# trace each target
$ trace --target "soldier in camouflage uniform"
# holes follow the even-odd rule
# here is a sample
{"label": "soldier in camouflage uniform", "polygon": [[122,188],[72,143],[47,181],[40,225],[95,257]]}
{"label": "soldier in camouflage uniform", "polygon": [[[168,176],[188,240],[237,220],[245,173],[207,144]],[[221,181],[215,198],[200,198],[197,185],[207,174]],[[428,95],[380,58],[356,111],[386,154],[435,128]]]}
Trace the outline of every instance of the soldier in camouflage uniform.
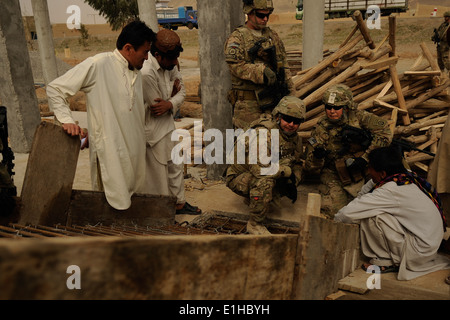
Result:
{"label": "soldier in camouflage uniform", "polygon": [[[15,199],[12,197],[16,195],[16,189],[7,168],[6,164],[0,162],[0,215],[6,216],[13,212],[15,205]],[[0,155],[3,150],[3,144],[0,138]]]}
{"label": "soldier in camouflage uniform", "polygon": [[392,134],[388,125],[387,121],[375,115],[363,110],[358,110],[349,87],[340,84],[330,87],[325,93],[322,100],[325,105],[326,115],[320,118],[309,139],[306,148],[305,173],[320,175],[320,182],[319,191],[322,196],[322,213],[333,219],[335,213],[355,197],[365,181],[367,170],[368,155],[372,149],[389,145],[392,140]]}
{"label": "soldier in camouflage uniform", "polygon": [[[271,146],[271,129],[276,129],[279,134],[279,158],[277,170],[268,174],[263,173],[262,169],[267,169],[271,164],[262,164],[259,160],[253,164],[249,159],[250,155],[248,138],[245,144],[245,161],[242,165],[235,161],[226,170],[226,184],[235,193],[248,199],[251,216],[247,225],[247,231],[251,234],[271,234],[263,224],[269,205],[272,200],[277,203],[282,196],[286,196],[294,202],[297,198],[297,187],[302,178],[302,166],[303,150],[302,141],[297,132],[299,127],[305,116],[305,106],[302,100],[292,96],[285,96],[273,110],[273,116],[263,116],[252,123],[248,131],[255,130],[258,144],[260,137],[265,138],[262,134],[262,129],[267,135],[267,147]],[[238,148],[235,144],[234,156],[236,160]],[[268,155],[272,154],[268,151]]]}
{"label": "soldier in camouflage uniform", "polygon": [[437,43],[437,57],[439,68],[444,72],[446,68],[448,73],[450,70],[450,63],[449,58],[450,44],[449,46],[450,38],[450,11],[444,12],[444,17],[445,21],[441,24],[437,30],[438,39],[434,39]]}
{"label": "soldier in camouflage uniform", "polygon": [[[225,57],[231,73],[232,85],[228,98],[233,107],[233,123],[236,128],[246,128],[252,121],[257,120],[262,113],[270,114],[272,110],[283,96],[288,95],[292,92],[293,85],[289,72],[284,45],[276,32],[266,26],[270,15],[273,10],[272,0],[244,0],[244,12],[248,18],[244,26],[240,26],[232,32],[225,44]],[[261,97],[257,95],[274,87],[273,94]]]}

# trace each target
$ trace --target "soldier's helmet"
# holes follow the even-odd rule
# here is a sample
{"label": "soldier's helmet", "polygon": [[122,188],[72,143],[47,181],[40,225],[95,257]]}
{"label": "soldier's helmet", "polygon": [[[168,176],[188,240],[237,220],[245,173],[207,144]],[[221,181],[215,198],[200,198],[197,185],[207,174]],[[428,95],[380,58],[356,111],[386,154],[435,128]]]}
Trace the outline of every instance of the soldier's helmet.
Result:
{"label": "soldier's helmet", "polygon": [[280,101],[274,109],[273,108],[272,115],[275,116],[281,114],[299,119],[305,119],[306,107],[303,101],[297,97],[291,96],[284,96]]}
{"label": "soldier's helmet", "polygon": [[347,86],[343,84],[337,84],[327,89],[322,98],[322,102],[326,105],[336,106],[338,107],[345,106],[351,109],[357,107],[353,100],[353,95],[351,89]]}
{"label": "soldier's helmet", "polygon": [[450,11],[445,11],[447,12],[444,12],[443,16],[446,17],[450,17]]}
{"label": "soldier's helmet", "polygon": [[272,12],[274,9],[272,0],[243,0],[244,5],[243,6],[243,10],[245,14],[249,14],[252,10],[269,10]]}

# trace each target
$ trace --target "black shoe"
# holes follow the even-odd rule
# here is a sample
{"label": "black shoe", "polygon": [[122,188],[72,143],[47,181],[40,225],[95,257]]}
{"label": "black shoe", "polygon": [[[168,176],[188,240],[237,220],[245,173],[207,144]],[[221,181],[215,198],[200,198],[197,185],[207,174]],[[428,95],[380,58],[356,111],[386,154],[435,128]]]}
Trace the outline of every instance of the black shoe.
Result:
{"label": "black shoe", "polygon": [[188,202],[185,202],[185,204],[182,209],[176,210],[176,214],[184,214],[195,215],[199,215],[203,212],[198,207],[190,205]]}

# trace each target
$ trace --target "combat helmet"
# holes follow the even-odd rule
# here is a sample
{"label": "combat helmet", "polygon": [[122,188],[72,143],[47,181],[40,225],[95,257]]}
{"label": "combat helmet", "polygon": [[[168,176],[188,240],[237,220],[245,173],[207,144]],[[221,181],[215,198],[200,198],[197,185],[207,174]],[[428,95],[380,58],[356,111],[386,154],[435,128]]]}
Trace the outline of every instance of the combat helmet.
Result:
{"label": "combat helmet", "polygon": [[444,11],[443,17],[450,17],[450,11],[446,11],[445,13]]}
{"label": "combat helmet", "polygon": [[274,109],[273,108],[272,115],[275,116],[281,114],[299,119],[304,119],[305,117],[306,107],[304,102],[300,99],[296,97],[292,96],[284,96],[280,101]]}
{"label": "combat helmet", "polygon": [[342,106],[346,106],[350,109],[354,109],[356,105],[353,100],[353,95],[351,89],[347,86],[343,84],[337,84],[327,89],[322,98],[322,102],[326,105],[330,105],[339,107]]}
{"label": "combat helmet", "polygon": [[249,14],[252,10],[269,10],[272,12],[274,9],[272,0],[243,0],[244,5],[243,6],[243,10],[245,14]]}

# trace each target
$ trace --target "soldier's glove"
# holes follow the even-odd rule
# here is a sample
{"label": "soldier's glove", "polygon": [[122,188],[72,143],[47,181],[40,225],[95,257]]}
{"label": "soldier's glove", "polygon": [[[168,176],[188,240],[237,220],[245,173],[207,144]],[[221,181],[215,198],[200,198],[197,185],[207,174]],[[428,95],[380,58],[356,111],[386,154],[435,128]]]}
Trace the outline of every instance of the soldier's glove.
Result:
{"label": "soldier's glove", "polygon": [[280,195],[281,196],[285,196],[292,200],[292,203],[296,203],[298,193],[297,195],[296,179],[295,174],[292,174],[288,177],[282,177],[278,179],[277,180],[277,185]]}
{"label": "soldier's glove", "polygon": [[273,86],[276,82],[277,78],[275,72],[270,69],[271,68],[267,67],[264,70],[264,83],[269,86]]}
{"label": "soldier's glove", "polygon": [[361,157],[360,157],[353,159],[353,162],[347,166],[350,171],[357,172],[361,172],[365,169],[367,165],[367,161],[363,158]]}
{"label": "soldier's glove", "polygon": [[326,157],[329,152],[330,151],[328,151],[321,147],[318,147],[314,149],[313,152],[314,157],[318,159],[322,159]]}
{"label": "soldier's glove", "polygon": [[280,177],[288,177],[292,176],[292,170],[290,166],[284,165],[280,165],[280,167],[277,176]]}

